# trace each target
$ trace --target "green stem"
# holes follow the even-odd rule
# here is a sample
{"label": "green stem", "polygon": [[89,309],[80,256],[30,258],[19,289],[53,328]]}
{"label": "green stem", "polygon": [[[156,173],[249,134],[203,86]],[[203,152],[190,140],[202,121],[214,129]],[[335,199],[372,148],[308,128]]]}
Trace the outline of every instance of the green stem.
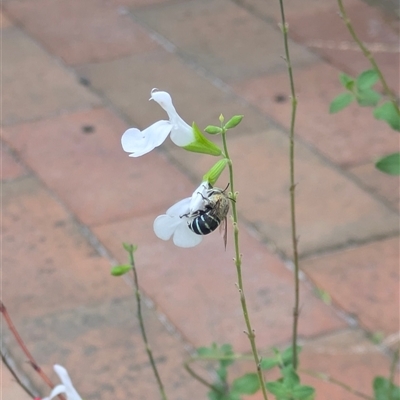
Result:
{"label": "green stem", "polygon": [[296,371],[298,363],[297,346],[299,307],[299,298],[300,294],[299,281],[298,238],[297,240],[296,220],[295,197],[295,167],[294,150],[295,146],[294,139],[294,130],[297,106],[297,100],[295,90],[294,81],[288,42],[288,24],[286,23],[283,2],[283,0],[279,0],[280,4],[285,53],[289,77],[291,93],[291,115],[289,143],[290,181],[290,202],[291,224],[291,231],[293,252],[294,272],[295,298],[293,312],[292,346],[293,350],[293,366]]}
{"label": "green stem", "polygon": [[396,97],[390,89],[375,59],[372,54],[369,50],[359,38],[356,33],[350,19],[349,18],[344,7],[342,0],[337,0],[341,15],[344,22],[347,28],[353,39],[359,47],[363,54],[367,58],[378,75],[382,85],[385,93],[390,99],[398,113],[400,114],[399,106],[396,100]]}
{"label": "green stem", "polygon": [[135,294],[137,302],[137,314],[140,326],[141,333],[145,348],[157,382],[161,396],[162,400],[167,400],[167,397],[165,393],[164,387],[157,369],[150,345],[149,345],[144,324],[143,319],[141,305],[141,295],[139,289],[138,277],[135,265],[133,253],[134,251],[133,246],[128,250],[129,256],[130,264],[132,268],[134,285],[135,289]]}
{"label": "green stem", "polygon": [[350,393],[354,394],[354,395],[366,400],[374,400],[373,398],[352,388],[352,387],[336,379],[329,376],[329,375],[305,369],[301,369],[300,373],[301,372],[305,373],[309,375],[322,380],[336,385],[342,388]]}
{"label": "green stem", "polygon": [[242,264],[242,255],[240,254],[239,243],[239,234],[237,210],[236,205],[237,193],[235,192],[233,168],[232,161],[229,156],[226,138],[226,130],[223,129],[222,135],[225,157],[229,160],[228,164],[229,172],[230,186],[232,194],[232,208],[234,232],[235,256],[234,260],[236,268],[238,283],[237,283],[240,295],[240,299],[244,318],[247,329],[246,333],[250,342],[252,352],[257,369],[257,372],[264,400],[268,400],[266,389],[262,372],[260,365],[260,358],[257,351],[255,337],[255,333],[251,326],[244,289],[241,266]]}
{"label": "green stem", "polygon": [[191,361],[192,362],[197,360],[194,359],[190,359],[184,363],[184,366],[187,372],[195,379],[213,391],[220,394],[220,395],[224,395],[225,393],[215,386],[210,383],[195,372],[193,370],[190,366]]}
{"label": "green stem", "polygon": [[396,366],[399,359],[399,356],[400,348],[397,348],[393,356],[392,361],[390,368],[389,381],[389,399],[387,400],[394,400],[393,397],[393,392],[392,388],[394,384],[395,373],[396,371]]}

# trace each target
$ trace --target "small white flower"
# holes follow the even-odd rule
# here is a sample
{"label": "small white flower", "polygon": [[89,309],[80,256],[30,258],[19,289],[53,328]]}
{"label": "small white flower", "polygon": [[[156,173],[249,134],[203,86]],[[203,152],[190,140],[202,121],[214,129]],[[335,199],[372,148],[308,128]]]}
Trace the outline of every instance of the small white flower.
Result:
{"label": "small white flower", "polygon": [[151,96],[150,100],[156,101],[168,114],[169,120],[162,120],[155,123],[142,131],[136,128],[130,128],[122,135],[121,142],[124,151],[130,153],[129,157],[138,157],[151,151],[162,144],[170,133],[171,135],[171,140],[177,145],[181,147],[185,146],[195,141],[195,137],[191,126],[186,123],[178,114],[175,109],[172,102],[171,96],[166,92],[153,89],[151,92]]}
{"label": "small white flower", "polygon": [[207,198],[207,192],[210,188],[208,182],[204,182],[193,192],[192,196],[179,201],[167,210],[166,214],[158,216],[154,221],[153,228],[156,236],[163,240],[169,240],[172,236],[174,244],[179,247],[188,248],[196,246],[202,241],[203,237],[193,232],[188,225],[196,216],[190,216],[197,211],[205,209],[206,201],[203,199]]}
{"label": "small white flower", "polygon": [[61,380],[62,384],[58,385],[51,390],[50,396],[42,399],[43,400],[50,400],[60,394],[65,394],[67,399],[68,400],[82,400],[82,399],[73,386],[70,378],[66,369],[61,366],[56,364],[53,368]]}

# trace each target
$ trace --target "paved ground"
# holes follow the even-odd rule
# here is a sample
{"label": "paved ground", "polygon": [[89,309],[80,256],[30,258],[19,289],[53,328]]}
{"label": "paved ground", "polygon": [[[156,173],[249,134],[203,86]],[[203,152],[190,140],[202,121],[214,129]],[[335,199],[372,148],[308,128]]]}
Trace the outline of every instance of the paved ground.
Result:
{"label": "paved ground", "polygon": [[[171,93],[178,112],[190,124],[194,119],[200,127],[217,123],[219,115],[245,114],[243,122],[231,135],[229,144],[236,172],[245,286],[259,347],[265,352],[272,346],[290,343],[293,294],[288,196],[288,135],[290,102],[282,39],[278,26],[278,1],[246,0],[181,1],[177,0],[4,0],[2,19],[2,157],[3,299],[23,338],[43,369],[55,379],[51,367],[55,362],[66,366],[84,399],[158,399],[154,379],[141,342],[132,291],[126,280],[109,277],[110,263],[126,261],[121,242],[138,243],[137,261],[141,286],[147,298],[144,314],[149,336],[170,400],[205,399],[205,389],[186,374],[181,364],[194,346],[231,342],[237,351],[249,351],[241,313],[232,258],[232,237],[225,253],[218,233],[206,238],[199,247],[185,251],[155,238],[151,222],[177,200],[190,195],[211,163],[210,158],[186,153],[170,143],[139,159],[129,159],[120,146],[120,136],[128,126],[145,127],[165,116],[157,104],[147,102],[153,86]],[[362,54],[354,49],[331,0],[287,0],[286,5],[291,37],[290,46],[299,101],[296,131],[298,222],[302,271],[300,337],[304,344],[301,366],[324,372],[369,395],[374,375],[388,375],[390,352],[399,342],[399,268],[399,181],[374,171],[373,159],[398,148],[398,136],[384,125],[372,119],[370,110],[353,107],[334,116],[328,114],[329,101],[341,91],[337,78],[340,70],[354,75],[369,67]],[[394,91],[399,89],[398,31],[392,15],[359,0],[346,0],[346,6],[362,38],[377,50],[375,54]],[[304,381],[317,386],[317,399],[351,400],[357,398],[338,387],[304,376]],[[5,328],[3,341],[11,356],[39,390],[43,389]],[[9,375],[2,375],[4,400],[25,399]],[[316,294],[316,287],[329,294],[332,304],[325,304]],[[384,342],[375,346],[370,336],[380,337]],[[240,367],[251,371],[251,364]]]}

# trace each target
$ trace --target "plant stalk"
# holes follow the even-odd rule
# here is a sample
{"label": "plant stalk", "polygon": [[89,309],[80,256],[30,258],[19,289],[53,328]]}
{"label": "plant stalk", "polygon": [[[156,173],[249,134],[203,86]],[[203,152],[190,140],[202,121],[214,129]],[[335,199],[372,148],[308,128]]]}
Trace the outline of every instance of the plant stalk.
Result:
{"label": "plant stalk", "polygon": [[128,250],[130,264],[132,268],[136,300],[137,300],[137,314],[139,322],[142,337],[148,357],[154,373],[159,389],[162,400],[167,400],[167,398],[163,384],[157,369],[156,365],[150,345],[149,345],[145,328],[142,314],[141,301],[141,294],[139,288],[138,277],[135,265],[133,253],[133,246]]}
{"label": "plant stalk", "polygon": [[349,18],[343,4],[343,0],[337,0],[340,11],[341,16],[350,34],[364,55],[369,61],[374,69],[377,73],[384,90],[384,93],[387,95],[397,111],[398,114],[400,114],[399,106],[397,102],[396,97],[389,87],[375,59],[370,51],[359,38],[356,33],[350,19]]}
{"label": "plant stalk", "polygon": [[233,219],[234,235],[235,255],[234,262],[236,267],[238,283],[237,283],[240,295],[240,299],[244,318],[247,329],[247,335],[251,346],[252,352],[256,366],[259,381],[264,400],[268,400],[264,379],[260,365],[261,361],[257,351],[255,337],[255,333],[251,325],[245,296],[241,265],[242,267],[242,255],[240,254],[239,243],[239,236],[238,219],[236,203],[237,195],[235,191],[233,168],[232,161],[229,156],[226,138],[226,130],[223,128],[222,137],[225,156],[229,160],[228,164],[230,184],[233,202],[231,200],[232,207]]}
{"label": "plant stalk", "polygon": [[291,96],[291,116],[289,142],[290,181],[290,203],[291,225],[291,231],[293,252],[294,274],[295,296],[293,312],[292,346],[293,352],[293,367],[296,371],[298,363],[297,344],[298,329],[299,307],[300,288],[299,285],[299,270],[298,247],[298,243],[296,223],[295,190],[295,163],[294,152],[295,148],[294,137],[294,131],[297,106],[297,99],[295,91],[294,81],[289,49],[288,38],[288,24],[286,23],[283,0],[279,0],[281,13],[282,27],[281,26],[284,40],[285,56],[287,65],[290,84]]}

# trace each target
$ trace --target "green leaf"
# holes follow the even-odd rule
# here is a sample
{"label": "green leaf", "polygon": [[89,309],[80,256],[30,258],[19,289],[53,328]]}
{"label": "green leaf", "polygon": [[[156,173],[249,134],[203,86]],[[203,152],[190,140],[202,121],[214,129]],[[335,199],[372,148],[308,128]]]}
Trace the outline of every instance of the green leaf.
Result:
{"label": "green leaf", "polygon": [[242,115],[234,115],[224,126],[224,127],[226,130],[231,129],[235,127],[240,123],[244,116]]}
{"label": "green leaf", "polygon": [[264,358],[261,360],[260,367],[263,370],[268,370],[273,368],[278,365],[279,365],[279,361],[275,358]]}
{"label": "green leaf", "polygon": [[296,372],[291,365],[282,369],[283,381],[284,386],[285,386],[289,389],[291,389],[300,384],[300,380]]}
{"label": "green leaf", "polygon": [[133,253],[137,250],[138,246],[132,244],[124,243],[123,242],[123,247],[128,253],[132,252]]}
{"label": "green leaf", "polygon": [[132,269],[132,266],[130,265],[119,265],[111,268],[111,275],[115,276],[119,276],[123,275]]}
{"label": "green leaf", "polygon": [[188,151],[199,153],[207,154],[215,156],[218,156],[222,154],[222,152],[220,148],[212,142],[207,139],[200,131],[196,124],[194,122],[192,126],[195,138],[195,141],[186,146],[182,147]]}
{"label": "green leaf", "polygon": [[252,394],[256,393],[259,389],[260,388],[260,384],[257,373],[248,373],[234,380],[232,384],[232,391],[242,394]]}
{"label": "green leaf", "polygon": [[351,93],[347,92],[339,94],[337,97],[336,96],[333,100],[330,105],[329,111],[332,115],[332,113],[336,113],[347,107],[354,99],[354,95]]}
{"label": "green leaf", "polygon": [[213,166],[203,177],[203,182],[209,182],[213,187],[224,170],[229,160],[225,158],[220,160],[216,163]]}
{"label": "green leaf", "polygon": [[381,158],[375,163],[375,167],[382,172],[383,172],[390,175],[400,175],[400,153],[397,152],[383,157]]}
{"label": "green leaf", "polygon": [[266,385],[267,390],[277,397],[278,398],[282,398],[282,396],[288,396],[288,393],[289,395],[287,388],[281,383],[283,382],[275,381],[273,382],[267,382]]}
{"label": "green leaf", "polygon": [[389,101],[374,109],[374,117],[379,120],[383,120],[387,122],[392,128],[393,129],[397,131],[400,131],[400,116],[395,106],[392,102]]}
{"label": "green leaf", "polygon": [[387,379],[380,376],[376,376],[373,382],[373,387],[375,400],[389,400],[387,399],[396,400],[400,400],[400,387],[392,383]]}
{"label": "green leaf", "polygon": [[377,92],[372,89],[364,89],[366,90],[359,91],[357,92],[356,97],[357,103],[361,106],[376,106],[380,100],[381,99],[381,95]]}
{"label": "green leaf", "polygon": [[369,89],[379,80],[379,76],[377,72],[373,69],[369,70],[366,70],[361,73],[360,74],[356,79],[356,85],[359,90]]}
{"label": "green leaf", "polygon": [[315,394],[315,390],[313,387],[304,385],[305,386],[301,385],[292,389],[292,395],[295,400],[311,400],[314,398]]}
{"label": "green leaf", "polygon": [[[292,365],[293,361],[293,353],[292,346],[289,347],[283,351],[281,356],[283,363],[285,366]],[[297,356],[299,355],[302,349],[301,345],[296,347],[297,351]]]}
{"label": "green leaf", "polygon": [[227,373],[228,375],[227,369],[223,366],[222,366],[216,370],[216,372],[220,380],[225,382],[227,378]]}
{"label": "green leaf", "polygon": [[339,75],[339,79],[343,87],[347,89],[347,90],[351,90],[353,88],[354,84],[354,79],[350,76],[344,73],[340,73]]}
{"label": "green leaf", "polygon": [[224,131],[223,130],[222,128],[217,126],[209,125],[203,130],[206,132],[210,134],[220,134]]}

